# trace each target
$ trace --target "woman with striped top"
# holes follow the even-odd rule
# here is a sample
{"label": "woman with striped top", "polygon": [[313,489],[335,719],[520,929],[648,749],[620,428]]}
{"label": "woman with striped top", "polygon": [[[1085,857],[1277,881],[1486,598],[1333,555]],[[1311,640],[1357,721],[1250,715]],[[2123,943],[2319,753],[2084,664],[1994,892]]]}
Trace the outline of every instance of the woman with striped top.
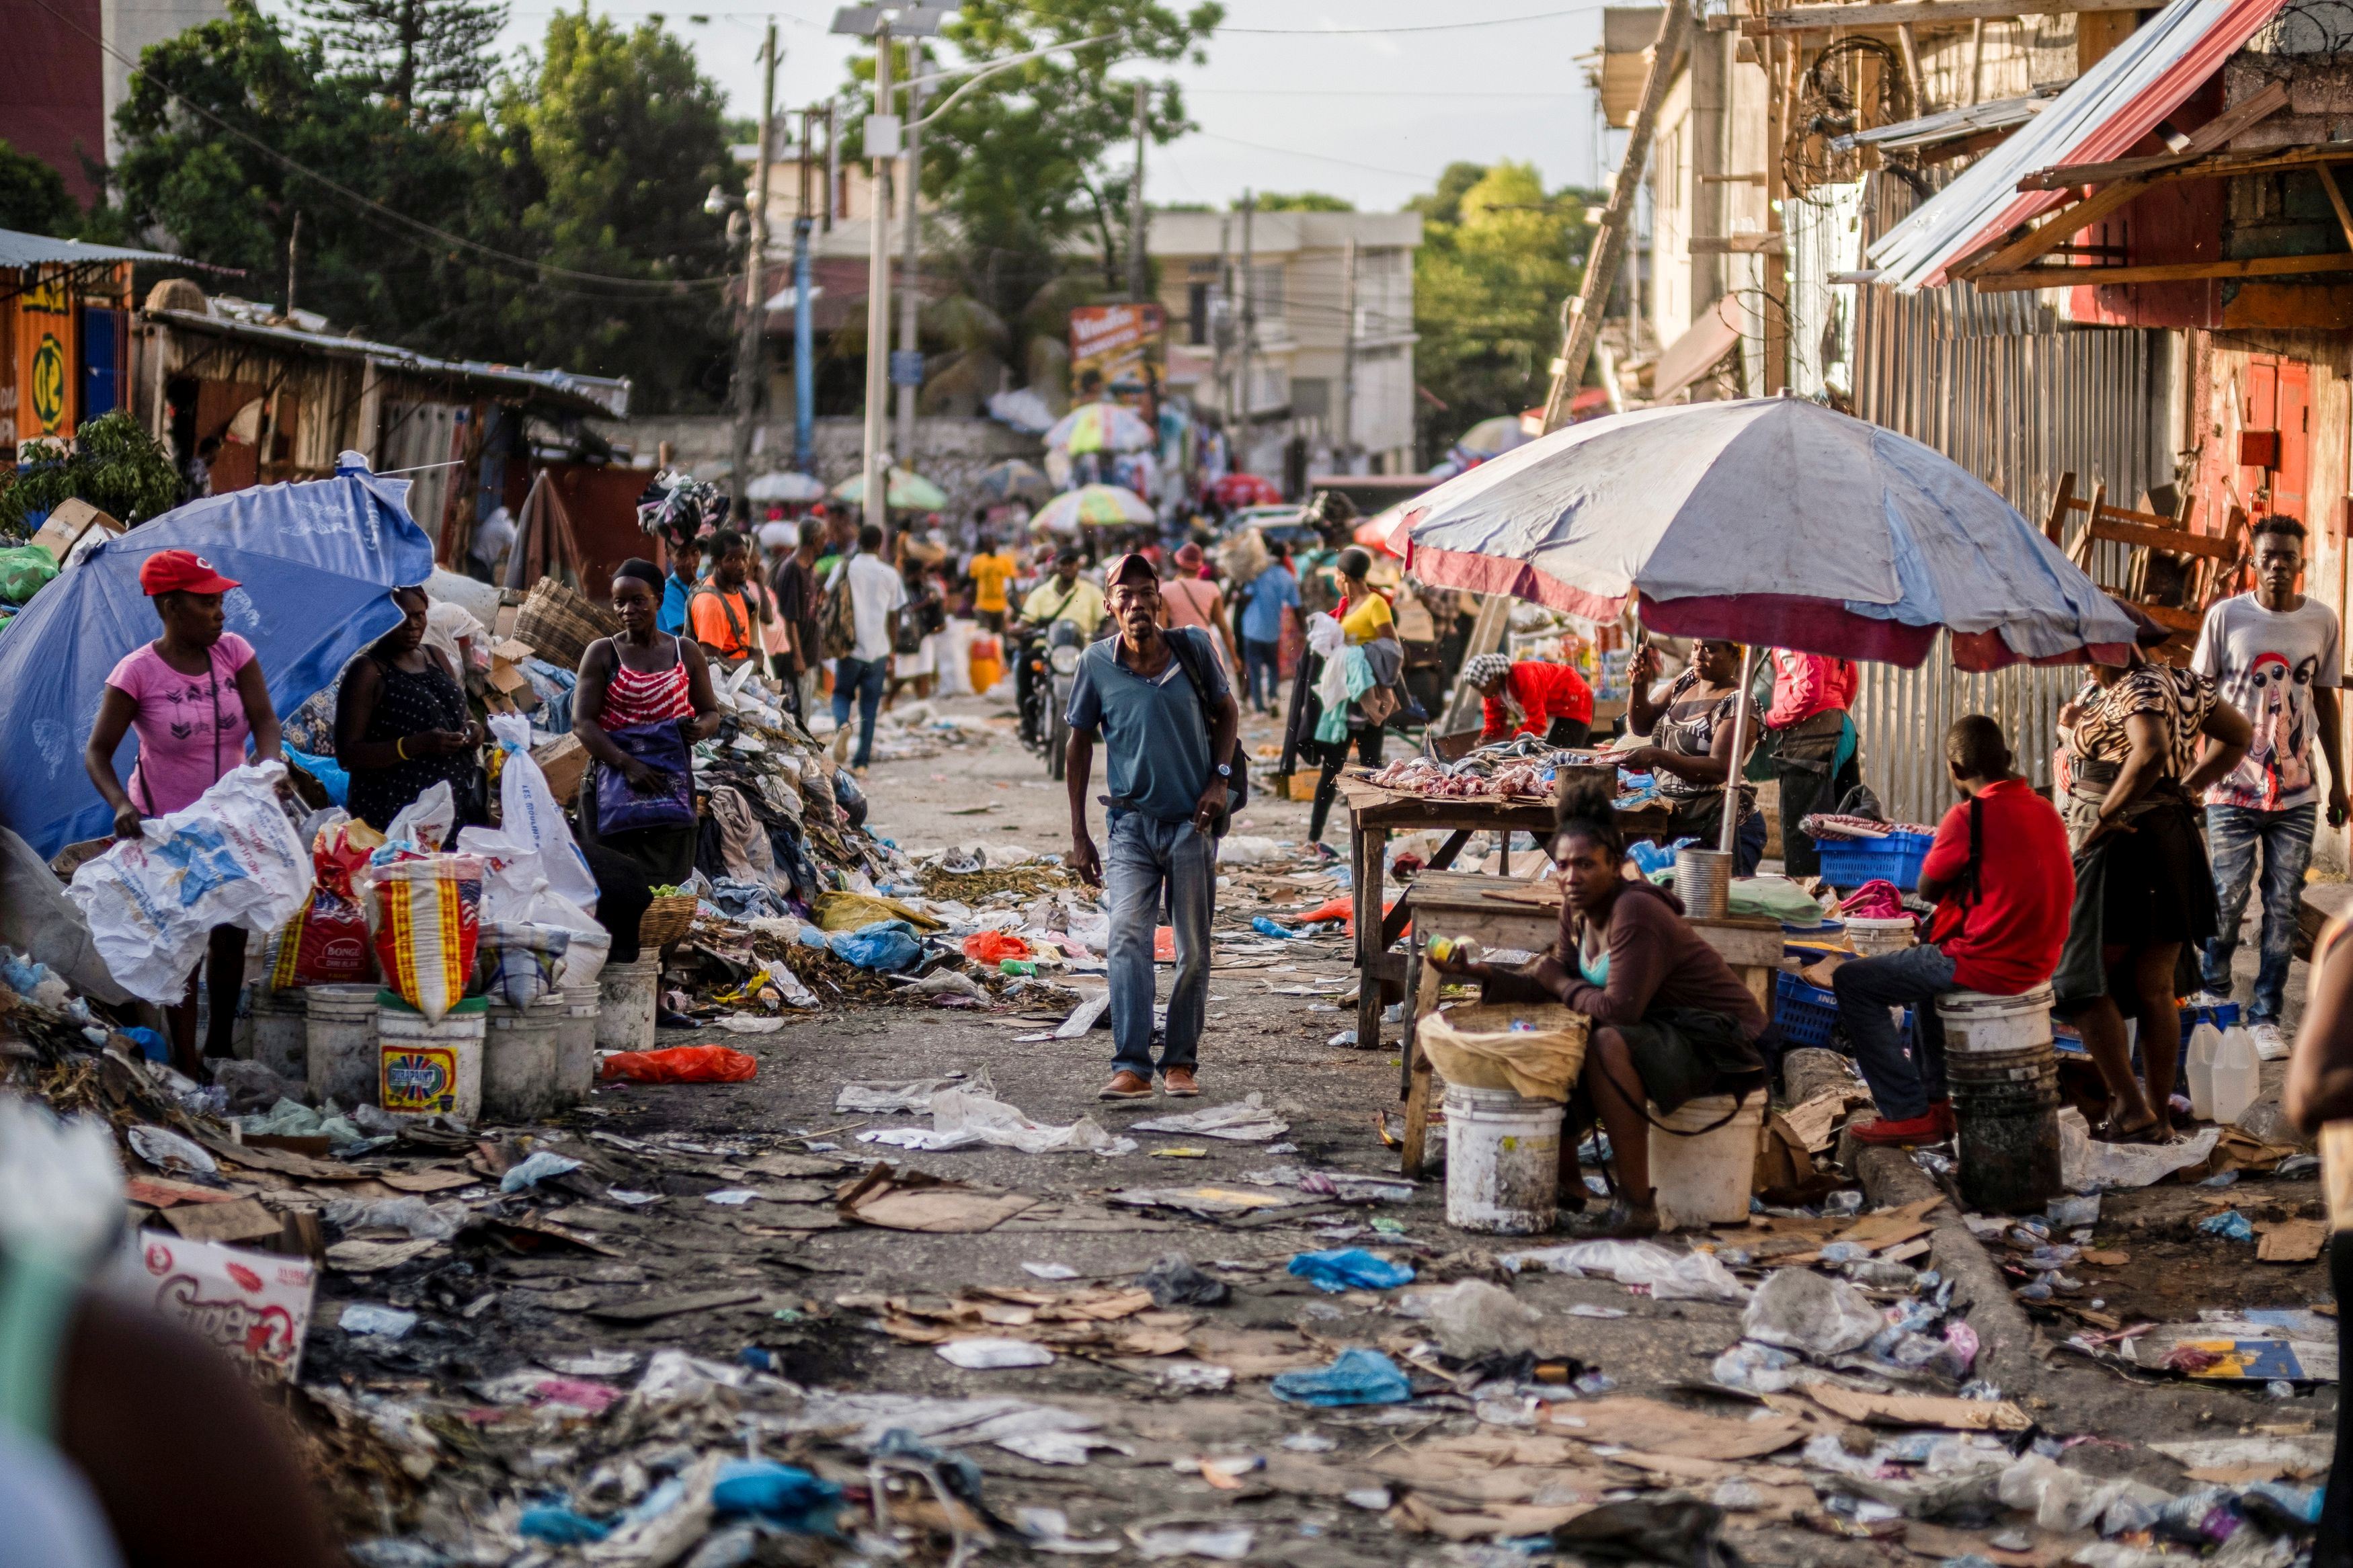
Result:
{"label": "woman with striped top", "polygon": [[620,775],[633,790],[647,791],[657,782],[655,766],[626,752],[612,738],[611,731],[680,722],[689,746],[716,731],[721,717],[704,651],[696,643],[656,630],[662,587],[659,568],[635,558],[618,567],[613,583],[612,604],[624,626],[620,634],[594,642],[584,651],[575,696],[575,731],[596,764],[581,785],[580,838],[632,862],[652,886],[676,885],[692,873],[697,834],[694,823],[601,833],[596,821],[599,778],[607,773]]}

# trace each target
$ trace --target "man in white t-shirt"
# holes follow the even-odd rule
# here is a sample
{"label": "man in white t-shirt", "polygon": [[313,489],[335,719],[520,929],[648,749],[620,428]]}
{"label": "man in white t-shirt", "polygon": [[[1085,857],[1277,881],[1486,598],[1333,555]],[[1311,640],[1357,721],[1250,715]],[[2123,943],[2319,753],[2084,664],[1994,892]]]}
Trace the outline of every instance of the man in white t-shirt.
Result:
{"label": "man in white t-shirt", "polygon": [[2208,609],[2191,668],[2219,682],[2223,697],[2246,715],[2254,733],[2243,762],[2206,794],[2207,836],[2219,907],[2216,934],[2202,950],[2202,985],[2219,998],[2230,995],[2233,956],[2259,849],[2263,862],[2261,958],[2247,1019],[2260,1053],[2267,1060],[2290,1054],[2279,1024],[2303,885],[2316,832],[2320,794],[2314,762],[2315,748],[2327,762],[2327,816],[2332,828],[2346,823],[2348,805],[2340,740],[2341,630],[2334,611],[2297,591],[2306,530],[2295,519],[2272,515],[2257,521],[2251,537],[2256,590],[2223,600]]}
{"label": "man in white t-shirt", "polygon": [[852,765],[861,774],[870,765],[877,712],[890,674],[898,615],[908,600],[901,576],[881,556],[884,536],[880,525],[868,523],[860,531],[857,552],[837,565],[828,585],[845,582],[851,595],[855,635],[852,653],[836,659],[832,704],[837,728],[847,726],[854,691],[860,719],[860,737]]}

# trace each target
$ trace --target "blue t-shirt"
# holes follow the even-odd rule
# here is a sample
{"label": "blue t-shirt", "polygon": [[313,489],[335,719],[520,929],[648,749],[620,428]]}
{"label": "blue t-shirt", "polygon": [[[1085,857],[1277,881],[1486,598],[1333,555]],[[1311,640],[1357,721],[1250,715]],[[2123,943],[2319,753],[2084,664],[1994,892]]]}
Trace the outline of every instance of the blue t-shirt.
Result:
{"label": "blue t-shirt", "polygon": [[[1091,644],[1081,659],[1066,718],[1073,731],[1101,734],[1106,749],[1108,784],[1116,809],[1133,809],[1157,821],[1176,822],[1191,817],[1212,774],[1208,722],[1193,684],[1175,657],[1157,679],[1147,679],[1131,671],[1120,659],[1117,637]],[[1166,635],[1190,639],[1212,697],[1223,696],[1229,689],[1206,631],[1183,627]]]}
{"label": "blue t-shirt", "polygon": [[665,575],[662,600],[657,619],[657,630],[677,636],[687,630],[688,607],[695,587],[694,584],[684,581],[672,573]]}
{"label": "blue t-shirt", "polygon": [[1297,581],[1289,569],[1279,563],[1269,566],[1250,584],[1242,619],[1242,636],[1246,641],[1274,643],[1281,639],[1283,606],[1296,606],[1301,603]]}

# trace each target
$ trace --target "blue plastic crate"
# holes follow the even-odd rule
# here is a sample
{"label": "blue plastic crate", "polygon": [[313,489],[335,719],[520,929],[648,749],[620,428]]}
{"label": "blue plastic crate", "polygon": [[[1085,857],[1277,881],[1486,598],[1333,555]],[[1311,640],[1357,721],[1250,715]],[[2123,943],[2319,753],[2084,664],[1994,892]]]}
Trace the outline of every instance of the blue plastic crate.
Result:
{"label": "blue plastic crate", "polygon": [[2225,1002],[2218,1005],[2200,1006],[2181,1005],[2179,1010],[2181,1035],[2185,1051],[2190,1036],[2200,1022],[2211,1023],[2219,1031],[2225,1030],[2242,1021],[2242,1010],[2236,1002]]}
{"label": "blue plastic crate", "polygon": [[1834,994],[1811,984],[1785,970],[1776,974],[1776,1017],[1786,1047],[1828,1047],[1838,1015]]}
{"label": "blue plastic crate", "polygon": [[1822,879],[1835,887],[1850,890],[1873,879],[1885,879],[1905,892],[1915,888],[1921,867],[1934,841],[1931,835],[1898,832],[1880,839],[1816,839]]}

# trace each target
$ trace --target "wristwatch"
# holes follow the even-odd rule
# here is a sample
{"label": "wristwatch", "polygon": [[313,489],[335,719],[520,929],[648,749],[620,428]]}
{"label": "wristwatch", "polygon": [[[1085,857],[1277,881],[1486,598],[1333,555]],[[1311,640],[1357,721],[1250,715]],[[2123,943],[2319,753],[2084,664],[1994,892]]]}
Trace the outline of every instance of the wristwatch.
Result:
{"label": "wristwatch", "polygon": [[1230,764],[1221,763],[1215,765],[1215,771],[1219,777],[1226,778],[1231,778],[1232,770]]}

